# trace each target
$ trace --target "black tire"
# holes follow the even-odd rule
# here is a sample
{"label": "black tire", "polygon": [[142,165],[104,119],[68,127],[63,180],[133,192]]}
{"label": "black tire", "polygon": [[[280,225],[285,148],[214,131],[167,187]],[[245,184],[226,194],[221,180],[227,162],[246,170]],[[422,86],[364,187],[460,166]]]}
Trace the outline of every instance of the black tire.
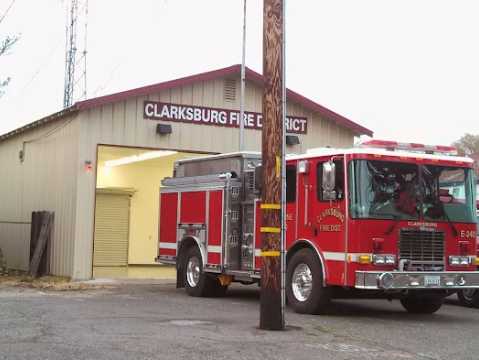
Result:
{"label": "black tire", "polygon": [[461,305],[474,308],[479,308],[479,290],[475,290],[470,292],[469,291],[460,290],[457,294]]}
{"label": "black tire", "polygon": [[213,280],[214,282],[212,286],[212,292],[211,296],[218,297],[224,297],[226,294],[228,287],[229,286],[223,286],[215,276],[214,275]]}
{"label": "black tire", "polygon": [[[287,266],[286,287],[286,293],[288,305],[292,307],[295,312],[306,314],[318,314],[326,312],[331,299],[329,287],[323,287],[323,276],[321,264],[313,252],[309,249],[302,249],[293,255]],[[311,287],[309,294],[307,291],[307,286],[302,287],[295,281],[296,286],[293,285],[293,277],[298,277],[302,269],[307,271],[306,267],[308,268],[311,276],[307,275],[306,278]],[[303,298],[301,290],[306,288]]]}
{"label": "black tire", "polygon": [[[187,251],[184,266],[184,285],[188,295],[196,297],[220,297],[225,295],[228,286],[222,286],[217,277],[211,274],[208,274],[203,271],[203,266],[201,254],[197,246],[192,246]],[[198,267],[198,277],[193,279],[189,273],[188,267],[190,266],[190,261],[192,267],[195,263]]]}
{"label": "black tire", "polygon": [[440,309],[444,301],[444,297],[438,296],[426,296],[414,295],[410,295],[399,300],[402,305],[409,313],[418,314],[432,314]]}

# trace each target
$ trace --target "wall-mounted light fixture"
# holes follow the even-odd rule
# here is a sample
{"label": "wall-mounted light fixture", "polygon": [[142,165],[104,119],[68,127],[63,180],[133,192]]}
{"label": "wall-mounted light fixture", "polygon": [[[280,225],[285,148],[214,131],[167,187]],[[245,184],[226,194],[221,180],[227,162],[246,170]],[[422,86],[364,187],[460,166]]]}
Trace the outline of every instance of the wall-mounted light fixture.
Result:
{"label": "wall-mounted light fixture", "polygon": [[300,143],[299,137],[296,135],[286,135],[286,145],[291,145],[289,146],[295,145],[299,145]]}
{"label": "wall-mounted light fixture", "polygon": [[169,124],[157,124],[156,133],[160,135],[172,134],[172,126]]}

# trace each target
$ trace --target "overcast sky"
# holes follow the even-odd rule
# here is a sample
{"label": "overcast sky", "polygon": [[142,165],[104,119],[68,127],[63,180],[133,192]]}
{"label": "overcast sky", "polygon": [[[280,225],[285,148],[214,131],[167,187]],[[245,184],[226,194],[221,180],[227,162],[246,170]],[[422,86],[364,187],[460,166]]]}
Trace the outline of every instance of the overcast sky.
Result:
{"label": "overcast sky", "polygon": [[[467,133],[479,134],[479,108],[477,98],[479,91],[479,2],[462,0],[288,0],[287,7],[286,81],[288,87],[374,131],[375,137],[405,141],[448,144]],[[132,1],[90,0],[88,26],[88,98],[228,66],[241,61],[242,0],[138,0]],[[61,109],[63,100],[66,0],[16,0],[0,26],[0,39],[9,34],[21,34],[21,39],[9,55],[0,58],[0,79],[10,75],[12,79],[5,95],[0,100],[0,134]],[[248,0],[247,39],[247,65],[260,73],[262,66],[262,1]],[[13,1],[0,0],[0,18]]]}

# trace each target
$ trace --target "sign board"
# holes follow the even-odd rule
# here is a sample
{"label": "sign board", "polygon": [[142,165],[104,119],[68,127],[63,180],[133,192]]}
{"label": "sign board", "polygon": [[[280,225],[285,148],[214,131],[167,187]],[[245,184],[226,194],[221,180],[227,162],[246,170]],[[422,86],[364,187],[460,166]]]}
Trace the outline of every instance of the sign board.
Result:
{"label": "sign board", "polygon": [[[240,115],[239,111],[234,110],[213,108],[197,106],[185,105],[148,101],[144,101],[144,118],[148,119],[197,124],[230,127],[239,127],[239,119]],[[286,133],[307,134],[307,117],[286,116]],[[262,129],[262,113],[250,112],[245,111],[244,116],[244,123],[245,129]]]}

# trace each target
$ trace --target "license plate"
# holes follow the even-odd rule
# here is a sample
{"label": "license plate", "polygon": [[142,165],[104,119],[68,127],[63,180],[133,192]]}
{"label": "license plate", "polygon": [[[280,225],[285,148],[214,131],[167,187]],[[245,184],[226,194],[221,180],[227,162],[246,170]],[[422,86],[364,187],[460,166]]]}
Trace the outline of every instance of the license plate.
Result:
{"label": "license plate", "polygon": [[440,286],[441,284],[440,280],[440,276],[434,276],[428,275],[430,276],[425,276],[425,286]]}

